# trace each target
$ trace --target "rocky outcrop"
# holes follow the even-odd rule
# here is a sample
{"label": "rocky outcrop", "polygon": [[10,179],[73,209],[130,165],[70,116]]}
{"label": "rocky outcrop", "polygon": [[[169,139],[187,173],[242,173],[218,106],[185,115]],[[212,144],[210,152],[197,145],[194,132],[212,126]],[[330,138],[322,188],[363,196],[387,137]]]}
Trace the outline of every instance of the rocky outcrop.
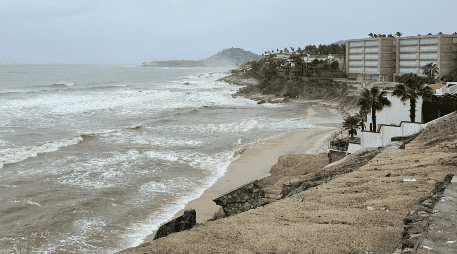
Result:
{"label": "rocky outcrop", "polygon": [[[217,204],[221,206],[223,210],[223,214],[226,216],[230,216],[236,214],[270,203],[270,200],[265,198],[265,194],[263,189],[258,185],[258,180],[255,180],[234,190],[220,196],[212,200]],[[217,211],[218,215],[213,218],[221,217],[222,213],[221,211]]]}
{"label": "rocky outcrop", "polygon": [[196,223],[196,213],[195,209],[188,209],[190,210],[185,210],[183,215],[176,218],[162,225],[158,230],[153,240],[155,240],[173,233],[180,232],[182,231],[191,229]]}

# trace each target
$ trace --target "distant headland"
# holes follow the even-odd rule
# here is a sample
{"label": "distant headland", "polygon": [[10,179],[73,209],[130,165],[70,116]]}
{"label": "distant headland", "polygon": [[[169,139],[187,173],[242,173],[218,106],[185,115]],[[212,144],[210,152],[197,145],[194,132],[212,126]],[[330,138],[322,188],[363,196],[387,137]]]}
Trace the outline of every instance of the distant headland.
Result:
{"label": "distant headland", "polygon": [[249,51],[239,48],[231,48],[229,49],[225,49],[205,59],[201,60],[178,60],[158,61],[146,62],[142,63],[142,67],[232,67],[236,68],[249,61],[256,61],[262,59],[262,56]]}

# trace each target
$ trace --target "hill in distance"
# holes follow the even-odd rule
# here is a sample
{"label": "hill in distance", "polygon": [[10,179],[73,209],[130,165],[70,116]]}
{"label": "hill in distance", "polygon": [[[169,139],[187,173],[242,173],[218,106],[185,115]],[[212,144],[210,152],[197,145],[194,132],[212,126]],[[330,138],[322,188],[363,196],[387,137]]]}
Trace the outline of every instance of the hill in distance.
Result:
{"label": "hill in distance", "polygon": [[249,51],[239,48],[232,48],[228,49],[225,49],[209,57],[202,60],[178,60],[160,61],[146,62],[141,65],[145,66],[170,67],[231,67],[236,68],[249,61],[256,61],[262,59],[261,56]]}
{"label": "hill in distance", "polygon": [[338,44],[340,46],[346,43],[346,40],[340,40],[338,41],[327,45],[335,44]]}

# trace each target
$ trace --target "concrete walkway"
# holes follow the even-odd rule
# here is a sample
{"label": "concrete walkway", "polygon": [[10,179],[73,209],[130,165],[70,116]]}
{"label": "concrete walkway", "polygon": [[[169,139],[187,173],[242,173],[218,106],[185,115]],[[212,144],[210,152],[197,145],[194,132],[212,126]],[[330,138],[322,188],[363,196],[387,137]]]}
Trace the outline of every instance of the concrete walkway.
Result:
{"label": "concrete walkway", "polygon": [[455,175],[450,183],[445,190],[441,199],[434,207],[434,213],[429,217],[430,226],[422,242],[417,249],[417,254],[444,253],[457,253],[457,175]]}

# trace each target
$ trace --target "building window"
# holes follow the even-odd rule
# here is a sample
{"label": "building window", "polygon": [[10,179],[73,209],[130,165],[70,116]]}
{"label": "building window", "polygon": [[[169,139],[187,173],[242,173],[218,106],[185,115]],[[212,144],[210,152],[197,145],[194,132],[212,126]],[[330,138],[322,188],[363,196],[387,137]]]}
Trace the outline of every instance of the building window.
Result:
{"label": "building window", "polygon": [[400,47],[400,52],[410,52],[417,51],[417,46],[403,46],[405,47]]}
{"label": "building window", "polygon": [[349,67],[349,72],[363,72],[363,71],[362,67]]}
{"label": "building window", "polygon": [[362,48],[350,48],[349,52],[352,53],[358,53],[363,52]]}
{"label": "building window", "polygon": [[363,61],[349,61],[349,65],[362,66],[363,65]]}
{"label": "building window", "polygon": [[365,48],[365,52],[378,52],[378,47],[367,47],[369,48]]}
{"label": "building window", "polygon": [[418,39],[411,39],[407,40],[400,40],[400,45],[407,45],[416,44],[420,43],[418,41]]}
{"label": "building window", "polygon": [[363,57],[364,56],[360,54],[358,55],[349,55],[349,59],[362,59]]}
{"label": "building window", "polygon": [[400,66],[416,66],[416,61],[400,61]]}
{"label": "building window", "polygon": [[421,53],[420,56],[421,59],[437,59],[437,53]]}
{"label": "building window", "polygon": [[378,73],[378,68],[365,68],[365,72],[370,73]]}
{"label": "building window", "polygon": [[350,44],[348,45],[353,46],[363,46],[363,42],[361,41],[357,42],[350,42]]}
{"label": "building window", "polygon": [[416,74],[418,73],[418,69],[416,68],[400,68],[400,73],[416,73]]}
{"label": "building window", "polygon": [[438,38],[429,38],[425,39],[420,39],[420,44],[434,44],[438,43]]}
{"label": "building window", "polygon": [[416,54],[400,54],[400,59],[416,59]]}
{"label": "building window", "polygon": [[365,54],[365,59],[378,59],[378,54]]}
{"label": "building window", "polygon": [[433,64],[437,64],[437,61],[420,61],[420,65],[421,67],[426,65],[427,64],[431,62]]}
{"label": "building window", "polygon": [[453,38],[453,43],[457,43],[457,38]]}
{"label": "building window", "polygon": [[393,45],[396,45],[396,40],[393,40]]}
{"label": "building window", "polygon": [[365,66],[378,66],[378,61],[365,61]]}
{"label": "building window", "polygon": [[365,46],[374,46],[379,45],[379,41],[365,41]]}
{"label": "building window", "polygon": [[420,51],[437,51],[437,46],[420,46]]}

